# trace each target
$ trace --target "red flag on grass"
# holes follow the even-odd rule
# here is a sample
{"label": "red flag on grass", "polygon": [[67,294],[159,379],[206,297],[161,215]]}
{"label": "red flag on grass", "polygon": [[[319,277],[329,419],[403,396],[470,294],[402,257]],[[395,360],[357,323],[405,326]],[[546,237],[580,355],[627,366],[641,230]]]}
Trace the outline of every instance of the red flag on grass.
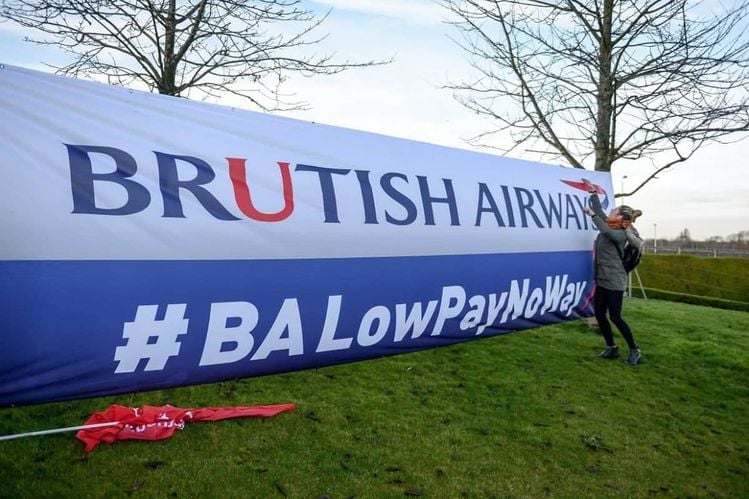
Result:
{"label": "red flag on grass", "polygon": [[94,413],[84,424],[89,425],[112,423],[111,426],[79,430],[75,437],[85,443],[85,452],[90,452],[100,443],[104,442],[110,444],[120,440],[136,439],[141,440],[158,440],[170,438],[176,430],[183,429],[187,421],[213,421],[241,417],[272,417],[282,412],[294,410],[295,404],[282,404],[277,405],[246,407],[204,408],[185,409],[167,405],[159,407],[151,406],[143,406],[139,408],[132,408],[113,404],[106,411]]}

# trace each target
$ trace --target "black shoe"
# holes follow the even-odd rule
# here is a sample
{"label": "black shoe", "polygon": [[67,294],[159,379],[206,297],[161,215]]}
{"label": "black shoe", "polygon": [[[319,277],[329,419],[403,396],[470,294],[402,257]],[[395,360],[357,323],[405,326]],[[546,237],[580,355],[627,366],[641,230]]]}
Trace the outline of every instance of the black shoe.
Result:
{"label": "black shoe", "polygon": [[641,352],[639,348],[637,347],[638,348],[631,349],[628,356],[627,363],[634,366],[635,365],[639,364],[639,363],[641,359]]}
{"label": "black shoe", "polygon": [[607,346],[606,349],[599,354],[599,357],[605,359],[615,359],[619,357],[619,353],[618,346]]}

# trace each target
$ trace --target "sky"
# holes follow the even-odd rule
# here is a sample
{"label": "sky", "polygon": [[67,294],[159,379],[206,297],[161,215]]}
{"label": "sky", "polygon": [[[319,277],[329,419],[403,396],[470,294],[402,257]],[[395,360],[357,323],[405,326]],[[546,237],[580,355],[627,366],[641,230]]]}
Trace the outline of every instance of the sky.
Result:
{"label": "sky", "polygon": [[[310,110],[280,113],[288,117],[487,153],[500,155],[499,151],[473,146],[466,140],[492,128],[493,124],[462,107],[444,86],[470,77],[471,69],[466,55],[451,38],[459,37],[454,28],[446,23],[447,12],[431,0],[309,0],[304,4],[320,12],[333,9],[321,29],[330,36],[318,47],[321,51],[334,52],[339,60],[381,60],[393,57],[394,61],[388,65],[347,71],[336,75],[311,78],[293,77],[284,88],[309,104]],[[727,235],[749,229],[749,221],[743,218],[749,210],[749,140],[749,136],[735,143],[709,145],[697,152],[691,159],[660,174],[636,194],[622,201],[644,212],[637,225],[644,238],[675,238],[686,227],[694,240]],[[24,43],[25,30],[3,22],[0,26],[0,63],[53,72],[46,64],[59,64],[62,59],[61,50]],[[630,190],[655,171],[649,162],[614,165],[612,177],[615,190]],[[530,151],[515,149],[508,156],[529,160],[550,162]],[[252,109],[249,102],[228,97],[219,104]]]}

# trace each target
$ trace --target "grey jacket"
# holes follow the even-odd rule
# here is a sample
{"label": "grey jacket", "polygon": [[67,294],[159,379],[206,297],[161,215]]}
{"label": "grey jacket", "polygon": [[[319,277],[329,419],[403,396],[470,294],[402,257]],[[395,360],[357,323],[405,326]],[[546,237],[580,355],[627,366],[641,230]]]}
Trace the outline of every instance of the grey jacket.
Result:
{"label": "grey jacket", "polygon": [[606,214],[603,212],[598,195],[594,193],[590,196],[591,208],[594,213],[592,220],[600,232],[595,241],[595,261],[596,283],[600,286],[612,290],[625,291],[627,282],[627,275],[622,262],[621,257],[627,238],[625,230],[621,229],[612,229],[608,227]]}

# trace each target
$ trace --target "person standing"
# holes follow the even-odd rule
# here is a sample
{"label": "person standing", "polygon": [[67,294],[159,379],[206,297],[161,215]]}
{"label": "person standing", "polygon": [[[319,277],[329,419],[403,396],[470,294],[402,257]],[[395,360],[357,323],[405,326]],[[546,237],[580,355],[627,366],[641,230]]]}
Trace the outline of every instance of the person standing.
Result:
{"label": "person standing", "polygon": [[624,268],[621,256],[628,238],[638,246],[642,246],[642,241],[630,227],[634,217],[642,213],[624,205],[613,209],[608,216],[604,213],[595,187],[588,179],[582,179],[590,195],[590,207],[585,207],[585,213],[592,217],[592,221],[598,229],[599,233],[595,241],[595,272],[596,286],[594,298],[595,316],[606,343],[606,349],[598,355],[605,359],[614,359],[619,357],[619,350],[614,340],[609,319],[614,323],[629,347],[627,362],[631,365],[637,365],[641,359],[641,352],[633,337],[631,329],[622,317],[623,299],[627,281],[627,273]]}

